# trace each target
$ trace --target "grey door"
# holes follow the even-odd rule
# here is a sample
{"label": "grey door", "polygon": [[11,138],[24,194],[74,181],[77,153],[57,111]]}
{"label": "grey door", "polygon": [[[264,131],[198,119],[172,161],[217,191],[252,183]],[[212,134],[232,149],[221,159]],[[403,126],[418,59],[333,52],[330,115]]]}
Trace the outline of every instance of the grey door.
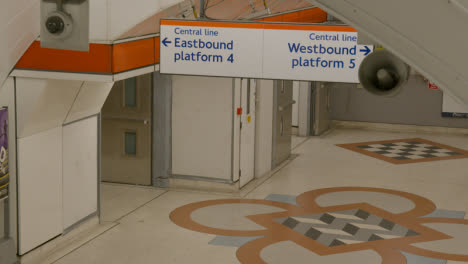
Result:
{"label": "grey door", "polygon": [[103,107],[102,114],[102,180],[106,182],[111,182],[141,185],[151,185],[152,127],[152,75],[148,74],[116,82]]}
{"label": "grey door", "polygon": [[318,136],[329,130],[331,126],[331,118],[330,95],[330,89],[326,83],[320,82],[313,82],[312,85],[312,116],[312,133],[314,136]]}
{"label": "grey door", "polygon": [[275,105],[274,103],[275,110],[274,127],[275,131],[274,136],[274,160],[273,164],[276,166],[288,159],[291,154],[292,120],[292,111],[294,102],[293,99],[293,81],[284,81],[275,81]]}

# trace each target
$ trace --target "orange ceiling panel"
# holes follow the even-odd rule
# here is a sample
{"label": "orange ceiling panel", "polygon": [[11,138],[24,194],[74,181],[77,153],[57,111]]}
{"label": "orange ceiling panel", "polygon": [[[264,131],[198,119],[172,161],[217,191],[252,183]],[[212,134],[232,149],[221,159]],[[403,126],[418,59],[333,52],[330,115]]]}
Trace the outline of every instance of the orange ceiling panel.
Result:
{"label": "orange ceiling panel", "polygon": [[112,62],[113,72],[116,73],[139,68],[155,64],[155,38],[145,39],[136,41],[113,45]]}
{"label": "orange ceiling panel", "polygon": [[104,44],[90,44],[89,52],[62,50],[43,48],[40,47],[40,41],[35,41],[16,64],[15,68],[22,69],[32,69],[58,71],[96,73],[112,73],[111,62],[111,46]]}
{"label": "orange ceiling panel", "polygon": [[160,37],[156,37],[155,40],[155,46],[154,44],[155,52],[155,63],[159,63],[160,61]]}

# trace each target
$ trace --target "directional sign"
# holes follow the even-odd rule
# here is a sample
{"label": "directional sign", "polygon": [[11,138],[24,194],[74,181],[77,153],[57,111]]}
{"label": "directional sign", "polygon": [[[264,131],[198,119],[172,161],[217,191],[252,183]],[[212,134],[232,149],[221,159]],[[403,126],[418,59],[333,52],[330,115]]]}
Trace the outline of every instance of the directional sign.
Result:
{"label": "directional sign", "polygon": [[161,20],[161,53],[160,72],[164,73],[213,76],[246,77],[257,78],[262,75],[263,24],[243,23],[211,22],[166,20]]}
{"label": "directional sign", "polygon": [[161,56],[160,69],[161,73],[176,74],[276,79],[342,82],[351,82],[358,83],[358,72],[359,66],[365,56],[373,50],[372,46],[357,45],[357,33],[353,28],[344,26],[326,26],[262,23],[254,23],[172,20],[161,20]]}
{"label": "directional sign", "polygon": [[353,28],[340,26],[311,26],[266,24],[264,34],[264,58],[263,69],[264,73],[263,77],[267,79],[281,79],[304,80],[326,81],[359,83],[358,76],[358,70],[363,58],[373,50],[372,46],[357,45],[357,33]]}

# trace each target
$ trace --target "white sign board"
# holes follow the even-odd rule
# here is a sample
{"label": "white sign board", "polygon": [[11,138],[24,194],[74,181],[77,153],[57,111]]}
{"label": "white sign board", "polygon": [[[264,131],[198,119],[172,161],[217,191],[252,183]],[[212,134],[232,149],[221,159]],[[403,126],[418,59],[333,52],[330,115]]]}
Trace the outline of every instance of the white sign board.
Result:
{"label": "white sign board", "polygon": [[458,102],[449,94],[445,92],[443,94],[443,103],[442,116],[445,117],[459,117],[468,118],[468,105]]}
{"label": "white sign board", "polygon": [[360,63],[372,50],[372,46],[357,45],[357,32],[352,27],[280,24],[216,22],[210,21],[161,20],[161,40],[160,73],[175,74],[272,79],[302,80],[358,83],[358,71]]}

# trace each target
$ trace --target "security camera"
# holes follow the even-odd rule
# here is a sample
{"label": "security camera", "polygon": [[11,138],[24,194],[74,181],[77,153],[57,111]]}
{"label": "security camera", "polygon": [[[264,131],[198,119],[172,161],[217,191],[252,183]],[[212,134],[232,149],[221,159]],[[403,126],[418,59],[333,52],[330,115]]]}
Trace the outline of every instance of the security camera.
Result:
{"label": "security camera", "polygon": [[44,25],[46,29],[51,35],[53,38],[62,39],[69,37],[73,30],[73,21],[71,16],[66,13],[62,11],[54,11],[50,13],[49,13],[47,17]]}
{"label": "security camera", "polygon": [[41,47],[47,48],[71,50],[85,51],[89,51],[89,0],[41,0]]}

